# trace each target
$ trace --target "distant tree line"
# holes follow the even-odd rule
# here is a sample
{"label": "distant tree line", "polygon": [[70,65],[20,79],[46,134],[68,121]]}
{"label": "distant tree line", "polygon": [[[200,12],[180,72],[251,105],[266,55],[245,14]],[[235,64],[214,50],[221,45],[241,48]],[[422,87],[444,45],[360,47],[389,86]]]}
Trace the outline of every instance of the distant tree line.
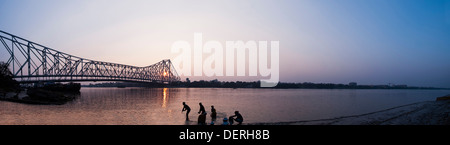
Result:
{"label": "distant tree line", "polygon": [[[313,89],[447,89],[445,88],[423,87],[412,87],[405,85],[358,85],[355,83],[344,84],[322,83],[313,83],[309,82],[299,83],[293,83],[279,82],[277,86],[272,88],[291,88],[296,89],[294,88]],[[199,80],[201,81],[187,82],[180,82],[172,83],[171,86],[176,87],[182,87],[205,88],[260,88],[260,81],[250,82],[244,82],[240,81],[232,82],[223,82],[215,80],[209,81]]]}
{"label": "distant tree line", "polygon": [[[250,82],[236,81],[235,82],[231,81],[223,81],[213,80],[209,81],[202,80],[198,81],[189,82],[191,81],[185,81],[173,82],[169,84],[151,83],[142,83],[120,82],[109,82],[86,85],[83,85],[83,87],[148,87],[159,88],[163,87],[188,88],[261,88],[259,81]],[[347,84],[320,83],[302,82],[304,83],[293,83],[279,82],[277,86],[271,88],[276,89],[450,89],[448,88],[421,87],[413,87],[405,85],[358,85],[354,82]]]}

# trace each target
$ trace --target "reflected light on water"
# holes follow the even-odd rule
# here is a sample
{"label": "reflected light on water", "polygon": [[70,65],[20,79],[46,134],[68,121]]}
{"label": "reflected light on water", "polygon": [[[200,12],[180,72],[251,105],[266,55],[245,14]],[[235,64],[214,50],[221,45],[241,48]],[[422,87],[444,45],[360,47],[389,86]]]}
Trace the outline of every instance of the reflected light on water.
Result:
{"label": "reflected light on water", "polygon": [[162,108],[166,108],[167,106],[168,99],[167,92],[167,88],[163,88],[163,97]]}

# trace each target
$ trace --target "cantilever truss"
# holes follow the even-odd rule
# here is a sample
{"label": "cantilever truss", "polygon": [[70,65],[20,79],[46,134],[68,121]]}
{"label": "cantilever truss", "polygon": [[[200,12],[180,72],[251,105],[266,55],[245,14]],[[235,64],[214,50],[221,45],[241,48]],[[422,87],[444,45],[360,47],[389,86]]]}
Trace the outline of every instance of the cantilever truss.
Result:
{"label": "cantilever truss", "polygon": [[145,82],[155,82],[159,83],[181,81],[169,58],[152,65],[144,67],[139,67],[108,62],[96,61],[75,56],[58,51],[16,36],[0,30],[0,40],[4,47],[10,55],[9,59],[5,62],[9,65],[15,79],[22,83],[45,82],[59,82],[82,81],[122,81]]}

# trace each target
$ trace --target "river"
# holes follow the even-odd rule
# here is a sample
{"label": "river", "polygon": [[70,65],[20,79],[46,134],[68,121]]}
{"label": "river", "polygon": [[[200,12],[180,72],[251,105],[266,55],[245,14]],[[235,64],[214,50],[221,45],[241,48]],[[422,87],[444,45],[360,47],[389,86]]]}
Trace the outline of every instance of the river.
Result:
{"label": "river", "polygon": [[[76,125],[111,125],[177,125],[196,124],[200,101],[205,106],[207,113],[207,123],[211,122],[210,113],[211,105],[215,106],[218,116],[216,124],[221,124],[223,118],[234,114],[234,111],[239,111],[244,118],[244,123],[281,122],[322,119],[367,113],[413,103],[427,101],[433,101],[438,97],[450,94],[450,90],[389,90],[375,89],[371,90],[357,89],[259,89],[205,88],[83,88],[75,100],[63,105],[32,105],[0,101],[0,124],[28,124],[33,125],[37,124]],[[189,115],[190,121],[185,121],[185,112],[181,112],[183,107],[182,102],[186,102],[192,110]]]}

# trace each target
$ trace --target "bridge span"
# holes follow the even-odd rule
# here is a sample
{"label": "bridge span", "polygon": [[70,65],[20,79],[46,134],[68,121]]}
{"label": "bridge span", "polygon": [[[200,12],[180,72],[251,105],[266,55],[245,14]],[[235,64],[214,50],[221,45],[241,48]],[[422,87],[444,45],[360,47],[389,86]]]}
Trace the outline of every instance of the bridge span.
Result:
{"label": "bridge span", "polygon": [[170,59],[163,60],[154,64],[144,67],[140,67],[122,64],[99,61],[83,58],[65,53],[28,40],[0,30],[0,41],[3,47],[3,51],[0,48],[0,53],[7,52],[1,55],[2,59],[0,60],[8,64],[14,79],[21,83],[52,82],[63,82],[86,81],[115,81],[159,83],[167,83],[180,81],[180,78],[177,73],[170,60]]}

